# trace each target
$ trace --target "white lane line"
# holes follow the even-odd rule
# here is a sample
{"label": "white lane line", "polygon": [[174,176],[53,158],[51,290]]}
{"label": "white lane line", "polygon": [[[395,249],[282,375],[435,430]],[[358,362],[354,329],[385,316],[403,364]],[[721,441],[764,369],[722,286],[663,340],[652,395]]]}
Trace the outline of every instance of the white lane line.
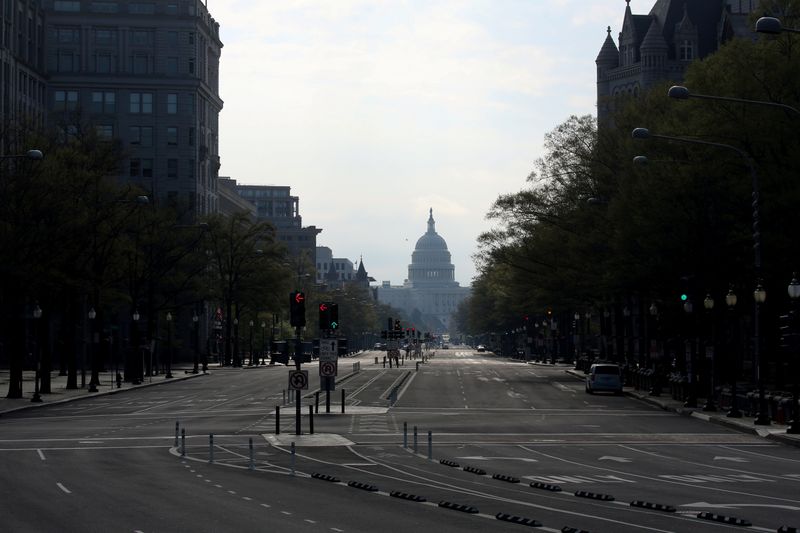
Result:
{"label": "white lane line", "polygon": [[288,516],[292,515],[292,513],[287,511],[281,511],[281,513]]}
{"label": "white lane line", "polygon": [[316,524],[317,522],[313,520],[309,519],[305,519],[304,521],[311,524]]}
{"label": "white lane line", "polygon": [[46,460],[45,456],[42,450],[41,449],[37,449],[37,452],[39,456],[42,461]]}
{"label": "white lane line", "polygon": [[62,483],[58,482],[57,481],[57,486],[64,492],[68,494],[71,494],[71,491],[65,487]]}
{"label": "white lane line", "polygon": [[270,508],[271,506],[269,504],[263,503],[260,505],[265,508]]}
{"label": "white lane line", "polygon": [[330,529],[333,531],[340,533],[343,533],[344,531],[344,530],[332,527]]}

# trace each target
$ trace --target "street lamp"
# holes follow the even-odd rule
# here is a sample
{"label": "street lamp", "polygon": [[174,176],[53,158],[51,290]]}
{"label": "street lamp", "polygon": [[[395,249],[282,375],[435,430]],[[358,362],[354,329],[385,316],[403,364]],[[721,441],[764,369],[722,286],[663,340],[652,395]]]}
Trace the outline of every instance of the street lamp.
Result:
{"label": "street lamp", "polygon": [[764,101],[720,96],[691,93],[688,88],[681,86],[672,86],[668,91],[668,97],[680,100],[686,100],[690,98],[694,98],[719,101],[736,103],[751,104],[779,108],[800,115],[800,110],[788,105],[777,102]]}
{"label": "street lamp", "polygon": [[800,33],[800,30],[793,28],[789,28],[783,27],[781,22],[779,19],[772,17],[761,17],[756,21],[755,31],[759,33],[772,34],[780,34],[781,32]]}
{"label": "street lamp", "polygon": [[755,332],[754,345],[757,380],[759,391],[759,411],[753,423],[757,425],[770,425],[770,419],[768,414],[765,396],[765,388],[763,372],[763,363],[761,355],[760,339],[758,335],[759,329],[760,309],[766,299],[766,292],[759,281],[753,293],[754,301],[756,306],[755,321]]}
{"label": "street lamp", "polygon": [[42,160],[44,156],[42,151],[37,149],[31,149],[22,154],[6,155],[0,156],[0,160],[11,159],[22,159],[37,160]]}
{"label": "street lamp", "polygon": [[194,355],[193,368],[192,373],[195,374],[199,373],[199,318],[196,312],[192,316],[193,327],[194,331]]}
{"label": "street lamp", "polygon": [[249,365],[247,366],[253,366],[253,333],[254,321],[251,319],[249,322],[249,352],[250,350]]}
{"label": "street lamp", "polygon": [[239,350],[239,334],[238,326],[239,322],[238,317],[233,318],[234,334],[234,343],[233,366],[237,367],[241,366]]}
{"label": "street lamp", "polygon": [[[738,361],[739,359],[734,352],[733,376],[731,381],[732,397],[732,405],[726,416],[732,418],[741,418],[742,414],[738,408],[737,395]],[[729,349],[733,354],[735,344],[733,340],[733,333],[734,311],[738,298],[731,287],[725,297],[725,301],[731,317],[729,321],[732,333],[728,336],[730,344]]]}
{"label": "street lamp", "polygon": [[266,325],[265,321],[262,320],[261,324],[260,324],[262,332],[261,347],[261,364],[266,364],[265,359],[265,331]]}
{"label": "street lamp", "polygon": [[173,318],[171,312],[167,312],[166,316],[167,328],[167,333],[168,341],[167,339],[168,349],[167,367],[166,370],[165,379],[170,379],[173,377],[171,373],[171,366],[173,354],[172,335],[172,322]]}
{"label": "street lamp", "polygon": [[140,316],[137,308],[132,315],[133,325],[133,331],[135,334],[135,339],[133,348],[134,352],[133,360],[131,365],[133,374],[132,379],[132,384],[137,385],[141,383],[139,376],[139,365],[142,363],[141,358],[143,357],[140,353],[138,338],[138,323]]}
{"label": "street lamp", "polygon": [[683,305],[683,309],[686,314],[686,342],[688,346],[687,376],[689,381],[688,386],[688,395],[683,407],[697,408],[696,379],[697,372],[695,367],[696,363],[694,356],[695,350],[692,327],[692,321],[693,305],[691,301],[687,299]]}
{"label": "street lamp", "polygon": [[91,375],[88,392],[98,392],[97,386],[99,383],[98,366],[96,359],[97,357],[95,343],[95,332],[94,328],[95,324],[94,321],[97,315],[95,310],[92,306],[87,314],[89,321],[89,333],[90,339],[89,343],[90,353],[90,358]]}
{"label": "street lamp", "polygon": [[[661,392],[659,372],[660,355],[658,351],[658,309],[655,302],[652,302],[648,310],[651,317],[651,324],[653,324],[653,334],[651,335],[655,342],[656,347],[655,352],[655,356],[653,359],[653,371],[651,388],[648,394],[655,397],[660,396]],[[653,351],[651,347],[651,354]]]}
{"label": "street lamp", "polygon": [[41,399],[39,388],[41,365],[40,329],[39,323],[43,313],[37,301],[32,313],[34,320],[34,335],[37,359],[35,377],[35,387],[34,394],[30,402],[38,403],[42,402],[42,397]]}
{"label": "street lamp", "polygon": [[715,390],[715,370],[716,348],[714,344],[713,319],[712,313],[715,303],[714,299],[709,292],[703,301],[703,303],[709,323],[709,336],[711,343],[711,358],[709,377],[709,392],[705,403],[702,410],[706,412],[710,412],[717,411],[714,400]]}
{"label": "street lamp", "polygon": [[[798,381],[800,381],[800,353],[793,353],[794,359],[794,365],[795,369],[793,383],[793,417],[786,431],[789,434],[800,434],[800,401],[798,398]],[[800,302],[800,284],[795,273],[787,289],[792,305],[792,327],[794,331],[790,332],[794,335],[794,341],[789,344],[797,350],[798,346],[797,337],[800,333],[798,329],[799,312],[798,305]]]}

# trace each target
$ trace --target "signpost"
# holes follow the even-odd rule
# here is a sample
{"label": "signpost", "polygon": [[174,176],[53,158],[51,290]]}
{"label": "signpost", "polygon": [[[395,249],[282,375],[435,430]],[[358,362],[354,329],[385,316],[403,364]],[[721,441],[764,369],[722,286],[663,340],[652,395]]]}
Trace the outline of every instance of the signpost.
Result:
{"label": "signpost", "polygon": [[289,373],[289,389],[298,391],[303,390],[307,390],[309,387],[309,375],[308,371],[304,370],[290,370]]}
{"label": "signpost", "polygon": [[320,342],[319,358],[320,388],[326,391],[326,413],[330,413],[330,392],[335,389],[335,377],[338,371],[338,339],[322,338]]}

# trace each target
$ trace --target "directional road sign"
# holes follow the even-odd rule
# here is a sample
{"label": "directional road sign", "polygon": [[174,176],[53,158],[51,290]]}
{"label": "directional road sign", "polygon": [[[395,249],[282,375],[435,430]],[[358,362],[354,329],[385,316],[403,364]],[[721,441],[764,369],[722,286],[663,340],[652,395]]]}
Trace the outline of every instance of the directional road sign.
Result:
{"label": "directional road sign", "polygon": [[332,377],[337,375],[337,363],[333,361],[320,361],[319,368],[319,375],[323,377]]}
{"label": "directional road sign", "polygon": [[308,371],[304,370],[293,370],[289,372],[289,389],[294,390],[307,390],[309,387],[309,375]]}
{"label": "directional road sign", "polygon": [[338,359],[338,339],[320,339],[319,356],[320,363],[327,361],[335,363]]}

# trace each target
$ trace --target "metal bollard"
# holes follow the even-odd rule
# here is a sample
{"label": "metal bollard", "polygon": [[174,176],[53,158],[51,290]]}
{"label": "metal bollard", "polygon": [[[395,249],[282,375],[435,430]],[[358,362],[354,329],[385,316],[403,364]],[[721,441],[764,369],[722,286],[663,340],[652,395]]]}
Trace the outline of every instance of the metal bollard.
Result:
{"label": "metal bollard", "polygon": [[275,409],[276,409],[275,434],[278,435],[280,434],[280,406],[276,406]]}
{"label": "metal bollard", "polygon": [[291,442],[291,475],[294,476],[295,474],[295,442]]}
{"label": "metal bollard", "polygon": [[314,411],[313,406],[309,405],[309,418],[310,430],[310,434],[314,435]]}
{"label": "metal bollard", "polygon": [[249,439],[249,458],[250,456],[249,469],[251,471],[255,469],[254,462],[254,452],[253,441],[252,437],[250,438]]}
{"label": "metal bollard", "polygon": [[432,431],[428,430],[428,460],[432,460]]}
{"label": "metal bollard", "polygon": [[419,369],[419,366],[420,362],[418,361],[416,361],[416,370],[418,373]]}
{"label": "metal bollard", "polygon": [[319,401],[320,391],[317,391],[315,394],[315,412],[318,413],[319,411]]}
{"label": "metal bollard", "polygon": [[383,368],[387,367],[386,366],[386,356],[384,356],[383,359]]}
{"label": "metal bollard", "polygon": [[342,398],[341,407],[341,411],[344,415],[345,411],[346,392],[345,389],[342,389],[342,395],[341,393]]}
{"label": "metal bollard", "polygon": [[213,448],[214,448],[213,441],[213,434],[209,434],[209,458],[208,462],[212,465],[214,461]]}
{"label": "metal bollard", "polygon": [[175,442],[174,446],[177,448],[179,441],[179,423],[180,422],[176,421],[175,428]]}
{"label": "metal bollard", "polygon": [[414,453],[418,453],[418,435],[417,426],[413,426],[413,447]]}
{"label": "metal bollard", "polygon": [[181,430],[181,457],[186,457],[185,435],[185,434],[185,428]]}
{"label": "metal bollard", "polygon": [[407,436],[407,422],[403,422],[403,447],[406,448],[408,447]]}
{"label": "metal bollard", "polygon": [[375,359],[375,363],[377,366],[378,362],[378,358],[376,355]]}
{"label": "metal bollard", "polygon": [[285,388],[282,392],[283,399],[282,400],[282,404],[285,405],[286,403],[286,392]]}

